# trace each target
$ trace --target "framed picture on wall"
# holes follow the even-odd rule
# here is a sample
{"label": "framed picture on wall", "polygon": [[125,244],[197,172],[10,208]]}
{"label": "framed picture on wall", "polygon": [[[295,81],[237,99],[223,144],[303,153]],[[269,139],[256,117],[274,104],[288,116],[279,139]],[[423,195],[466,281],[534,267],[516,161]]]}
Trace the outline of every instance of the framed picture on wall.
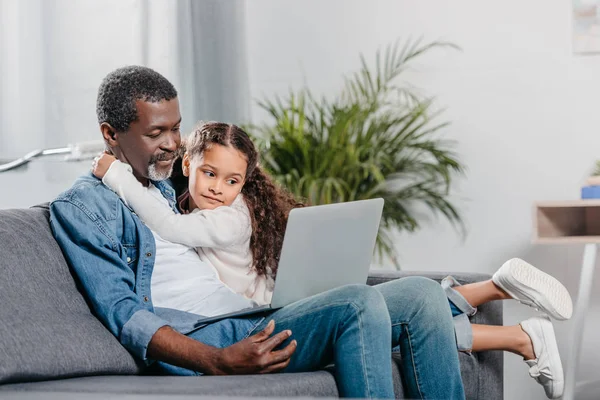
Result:
{"label": "framed picture on wall", "polygon": [[572,0],[573,8],[573,13],[572,28],[573,36],[572,40],[573,44],[573,54],[600,54],[600,0]]}

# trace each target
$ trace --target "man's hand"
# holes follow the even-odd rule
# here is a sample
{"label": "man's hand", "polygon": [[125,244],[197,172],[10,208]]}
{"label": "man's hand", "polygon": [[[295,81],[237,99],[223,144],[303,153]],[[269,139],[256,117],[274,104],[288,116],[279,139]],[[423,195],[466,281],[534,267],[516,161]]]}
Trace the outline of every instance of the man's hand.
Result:
{"label": "man's hand", "polygon": [[104,177],[110,166],[116,159],[113,155],[104,152],[95,158],[93,163],[92,172],[97,178],[101,179]]}
{"label": "man's hand", "polygon": [[277,347],[291,336],[291,331],[287,330],[279,333],[271,337],[275,328],[275,324],[272,319],[264,330],[239,342],[220,350],[219,355],[212,369],[206,373],[216,375],[270,373],[279,371],[287,367],[297,346],[297,342],[294,340],[282,349],[274,351],[273,349]]}
{"label": "man's hand", "polygon": [[168,326],[164,326],[157,330],[148,345],[147,356],[152,359],[159,360],[178,366],[211,375],[269,373],[280,371],[289,365],[290,359],[297,346],[295,339],[283,349],[272,351],[291,336],[291,332],[287,330],[271,337],[275,328],[274,321],[271,321],[264,330],[246,339],[225,348],[216,348],[195,340],[180,333]]}

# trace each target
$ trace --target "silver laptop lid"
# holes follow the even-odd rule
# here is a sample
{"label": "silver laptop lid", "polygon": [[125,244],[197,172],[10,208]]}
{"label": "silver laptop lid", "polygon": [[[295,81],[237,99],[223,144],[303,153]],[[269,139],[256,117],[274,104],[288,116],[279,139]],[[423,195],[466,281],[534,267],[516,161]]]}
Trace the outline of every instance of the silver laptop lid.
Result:
{"label": "silver laptop lid", "polygon": [[382,198],[293,209],[289,214],[271,306],[277,308],[316,294],[347,284],[362,284],[366,283],[375,245],[384,202]]}

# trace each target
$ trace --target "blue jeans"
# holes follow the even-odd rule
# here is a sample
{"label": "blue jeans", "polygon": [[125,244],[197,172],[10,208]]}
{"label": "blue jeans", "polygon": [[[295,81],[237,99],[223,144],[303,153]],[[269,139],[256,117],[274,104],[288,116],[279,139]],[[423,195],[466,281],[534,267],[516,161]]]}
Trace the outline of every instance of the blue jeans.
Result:
{"label": "blue jeans", "polygon": [[473,340],[470,318],[477,312],[477,308],[472,306],[459,292],[453,288],[460,285],[451,275],[442,280],[441,285],[447,296],[451,310],[454,324],[457,347],[458,350],[464,352],[471,353]]}
{"label": "blue jeans", "polygon": [[[298,346],[285,372],[313,371],[332,363],[336,365],[335,376],[340,395],[344,397],[365,398],[394,398],[390,350],[400,351],[402,360],[400,367],[404,382],[406,395],[411,398],[426,399],[431,398],[464,399],[464,389],[462,384],[452,315],[444,289],[435,281],[420,277],[407,277],[371,287],[364,285],[348,285],[300,301],[260,317],[228,319],[214,323],[187,335],[191,338],[216,347],[226,347],[265,328],[271,318],[276,322],[275,333],[290,329],[293,336],[288,340],[297,339]],[[196,374],[191,371],[165,364],[159,363],[165,372],[181,375]],[[222,337],[230,338],[227,342],[223,343]]]}

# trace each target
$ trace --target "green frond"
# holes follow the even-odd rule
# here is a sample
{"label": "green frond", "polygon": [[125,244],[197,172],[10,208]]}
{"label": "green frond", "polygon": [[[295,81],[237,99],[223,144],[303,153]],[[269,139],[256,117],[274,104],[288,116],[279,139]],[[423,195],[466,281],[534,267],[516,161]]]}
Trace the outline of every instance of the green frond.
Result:
{"label": "green frond", "polygon": [[318,97],[306,88],[289,92],[287,96],[261,100],[257,103],[272,119],[267,123],[246,126],[262,154],[262,163],[278,182],[299,198],[304,199],[314,205],[382,197],[385,202],[376,251],[378,258],[390,258],[395,265],[399,266],[391,234],[398,230],[414,231],[419,229],[424,208],[434,215],[440,215],[464,234],[465,228],[459,211],[448,197],[455,177],[464,174],[465,168],[453,150],[455,143],[440,136],[449,123],[441,118],[445,110],[435,107],[435,99],[423,96],[418,90],[400,79],[412,61],[432,50],[443,48],[459,49],[454,44],[440,41],[425,43],[420,39],[402,42],[398,41],[376,52],[373,65],[361,54],[359,70],[346,77],[340,95],[333,99]]}

